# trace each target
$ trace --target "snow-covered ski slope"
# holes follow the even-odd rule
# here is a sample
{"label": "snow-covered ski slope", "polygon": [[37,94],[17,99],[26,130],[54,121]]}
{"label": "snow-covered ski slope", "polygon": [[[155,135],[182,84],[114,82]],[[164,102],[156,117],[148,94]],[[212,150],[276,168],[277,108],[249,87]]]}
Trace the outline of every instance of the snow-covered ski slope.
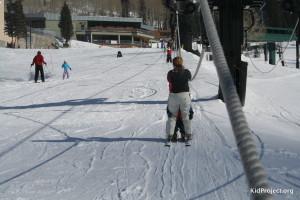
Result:
{"label": "snow-covered ski slope", "polygon": [[[165,74],[173,67],[166,63],[166,55],[159,48],[137,49],[95,48],[72,41],[76,48],[53,50],[41,50],[48,65],[45,70],[49,77],[45,83],[34,84],[32,79],[28,82],[30,63],[38,50],[10,49],[0,48],[0,200],[187,200],[205,199],[210,200],[248,200],[250,196],[225,106],[216,96],[218,91],[218,79],[213,62],[204,60],[198,75],[190,85],[194,111],[193,128],[194,138],[190,147],[185,147],[184,143],[171,144],[171,148],[164,146],[168,85]],[[295,46],[289,46],[285,55],[287,67],[278,66],[270,73],[260,73],[247,58],[242,58],[249,62],[246,103],[244,111],[251,129],[271,186],[275,193],[275,199],[300,200],[300,83],[300,71],[295,68]],[[194,74],[199,57],[183,51],[184,64]],[[62,66],[63,60],[67,60],[72,69],[69,80],[62,80]],[[264,62],[262,58],[253,59],[253,63],[262,71],[268,71],[273,67]],[[123,58],[116,58],[118,49],[122,51]]]}

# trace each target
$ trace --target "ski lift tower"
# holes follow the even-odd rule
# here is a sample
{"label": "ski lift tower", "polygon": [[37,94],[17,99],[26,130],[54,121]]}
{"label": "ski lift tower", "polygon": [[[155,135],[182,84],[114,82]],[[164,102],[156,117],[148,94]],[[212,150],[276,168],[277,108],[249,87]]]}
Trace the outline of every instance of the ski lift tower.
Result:
{"label": "ski lift tower", "polygon": [[191,0],[164,0],[163,3],[171,12],[170,21],[171,32],[172,38],[176,40],[176,44],[179,57],[181,55],[180,51],[181,47],[181,40],[183,40],[184,48],[188,50],[192,49],[192,37],[191,24],[192,22],[188,20],[187,16],[192,13],[196,11],[196,4]]}
{"label": "ski lift tower", "polygon": [[[248,63],[241,61],[241,53],[243,41],[243,11],[247,9],[254,8],[260,8],[265,4],[265,0],[208,0],[209,5],[212,10],[219,12],[219,34],[220,38],[223,48],[226,59],[240,99],[242,106],[244,106],[245,102],[246,90],[247,68]],[[220,87],[219,86],[218,98],[224,100]]]}
{"label": "ski lift tower", "polygon": [[[292,12],[298,13],[299,18],[300,20],[300,4],[299,0],[284,0],[282,4],[283,9],[287,11]],[[296,35],[298,38],[296,42],[296,68],[299,69],[299,51],[300,35],[300,26],[298,21],[298,30]]]}

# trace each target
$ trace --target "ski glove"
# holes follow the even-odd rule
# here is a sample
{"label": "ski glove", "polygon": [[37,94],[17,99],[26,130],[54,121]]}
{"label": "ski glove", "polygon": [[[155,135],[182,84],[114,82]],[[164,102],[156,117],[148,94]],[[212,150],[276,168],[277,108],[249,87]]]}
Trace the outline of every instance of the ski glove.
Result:
{"label": "ski glove", "polygon": [[169,110],[167,106],[167,114],[169,118],[172,117],[172,114]]}
{"label": "ski glove", "polygon": [[71,67],[70,70],[72,70]]}
{"label": "ski glove", "polygon": [[193,110],[191,106],[189,111],[190,115],[189,113],[189,119],[192,120],[193,118],[194,111]]}
{"label": "ski glove", "polygon": [[33,65],[34,64],[31,64],[31,68]]}

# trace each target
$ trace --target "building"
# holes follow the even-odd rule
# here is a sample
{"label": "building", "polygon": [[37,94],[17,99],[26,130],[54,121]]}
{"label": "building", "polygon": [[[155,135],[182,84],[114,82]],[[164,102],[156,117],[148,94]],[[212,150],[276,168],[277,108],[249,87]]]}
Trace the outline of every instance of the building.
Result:
{"label": "building", "polygon": [[6,46],[6,43],[10,41],[11,40],[4,32],[4,24],[5,26],[4,17],[4,0],[0,0],[0,47]]}
{"label": "building", "polygon": [[[145,47],[150,45],[150,43],[159,41],[155,37],[153,27],[147,26],[142,24],[142,18],[135,18],[113,17],[91,16],[82,16],[72,15],[72,20],[75,34],[73,38],[82,41],[86,41],[101,45],[109,45],[114,46],[114,45],[126,47],[137,46],[141,46]],[[25,14],[27,26],[34,28],[40,28],[55,31],[59,36],[60,32],[58,26],[60,14],[52,14],[46,13],[44,14]]]}
{"label": "building", "polygon": [[165,39],[171,39],[171,30],[156,30],[155,29],[154,34],[156,38]]}

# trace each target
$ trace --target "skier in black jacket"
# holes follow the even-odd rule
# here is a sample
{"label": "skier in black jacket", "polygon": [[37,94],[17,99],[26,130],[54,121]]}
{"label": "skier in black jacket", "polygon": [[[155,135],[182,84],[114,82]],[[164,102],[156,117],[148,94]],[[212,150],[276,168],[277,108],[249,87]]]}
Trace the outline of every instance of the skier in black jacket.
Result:
{"label": "skier in black jacket", "polygon": [[187,137],[187,143],[192,139],[191,124],[191,120],[189,118],[189,112],[191,104],[191,101],[189,85],[188,83],[191,78],[191,72],[183,66],[183,59],[180,57],[175,57],[173,60],[173,70],[168,71],[167,79],[169,83],[169,87],[170,91],[168,101],[168,108],[171,114],[168,118],[166,125],[166,131],[167,143],[169,143],[172,137],[176,123],[176,119],[178,114],[179,109],[181,110],[183,123],[185,128],[185,132]]}

